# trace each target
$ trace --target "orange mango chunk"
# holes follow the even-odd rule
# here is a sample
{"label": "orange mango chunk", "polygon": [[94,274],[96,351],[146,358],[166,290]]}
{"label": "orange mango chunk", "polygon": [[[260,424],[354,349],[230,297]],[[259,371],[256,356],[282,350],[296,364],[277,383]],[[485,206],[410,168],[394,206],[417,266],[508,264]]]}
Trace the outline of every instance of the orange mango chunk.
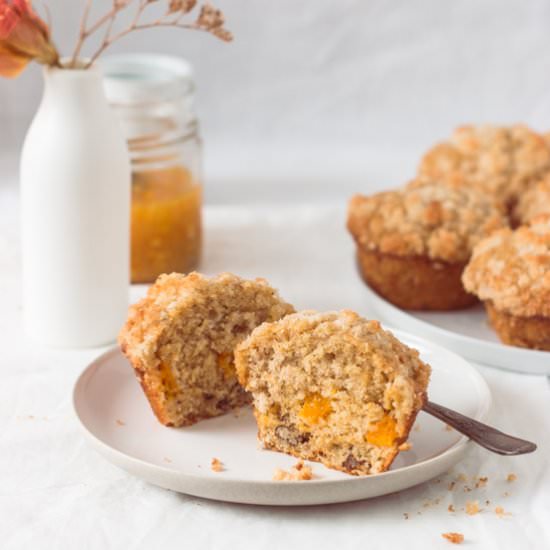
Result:
{"label": "orange mango chunk", "polygon": [[178,384],[175,378],[172,370],[169,364],[163,361],[161,361],[158,367],[162,385],[163,385],[166,392],[170,394],[176,394],[180,389]]}
{"label": "orange mango chunk", "polygon": [[233,355],[230,353],[222,353],[218,355],[217,362],[219,368],[223,371],[225,378],[235,378],[236,374],[235,368],[233,360]]}
{"label": "orange mango chunk", "polygon": [[386,415],[370,429],[366,435],[366,441],[374,445],[382,447],[387,447],[392,446],[397,438],[396,422],[390,415]]}
{"label": "orange mango chunk", "polygon": [[309,424],[316,424],[322,419],[328,416],[332,412],[331,401],[328,399],[323,397],[318,394],[312,394],[306,398],[302,407],[299,413],[299,417],[305,422]]}

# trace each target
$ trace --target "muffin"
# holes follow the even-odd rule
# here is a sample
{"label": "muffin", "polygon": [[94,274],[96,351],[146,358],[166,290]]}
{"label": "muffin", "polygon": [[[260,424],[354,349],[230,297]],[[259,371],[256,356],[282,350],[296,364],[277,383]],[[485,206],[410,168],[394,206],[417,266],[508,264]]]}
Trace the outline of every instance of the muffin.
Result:
{"label": "muffin", "polygon": [[350,201],[348,217],[348,228],[356,241],[358,264],[363,277],[370,287],[386,299],[401,308],[413,310],[452,310],[467,307],[476,302],[475,298],[464,290],[461,280],[462,272],[469,259],[474,245],[494,230],[506,226],[506,219],[497,203],[473,188],[435,183],[425,183],[414,187],[380,193],[367,197],[357,195]]}
{"label": "muffin", "polygon": [[546,213],[550,213],[550,175],[548,175],[541,180],[528,187],[526,191],[520,195],[517,202],[514,207],[512,218],[515,225],[519,225],[526,224],[539,215]]}
{"label": "muffin", "polygon": [[503,229],[483,240],[475,247],[472,257],[463,275],[464,286],[470,292],[478,296],[485,304],[490,322],[500,338],[504,343],[516,346],[550,351],[550,215],[542,215],[533,219],[528,226],[522,226],[515,230]]}
{"label": "muffin", "polygon": [[375,321],[368,321],[349,311],[322,313],[308,311],[290,315],[276,322],[263,324],[238,346],[235,353],[236,368],[240,382],[253,396],[254,409],[259,431],[258,435],[265,448],[283,452],[299,458],[321,462],[328,467],[356,475],[373,474],[387,470],[407,438],[416,416],[426,401],[430,367],[419,359],[418,352],[404,345]]}
{"label": "muffin", "polygon": [[459,182],[488,194],[501,201],[507,207],[511,207],[525,188],[531,183],[539,179],[550,170],[550,144],[543,136],[522,125],[515,125],[510,127],[480,126],[465,126],[457,128],[448,141],[438,144],[426,153],[422,159],[418,171],[418,178],[422,180]]}
{"label": "muffin", "polygon": [[284,302],[273,288],[260,278],[249,282],[227,272],[211,279],[194,272],[188,275],[174,274],[161,275],[149,290],[146,297],[130,308],[128,319],[119,336],[120,347],[132,365],[153,410],[159,421],[166,426],[187,426],[203,419],[217,416],[249,402],[250,398],[238,383],[233,360],[234,347],[264,321],[274,321],[293,311],[292,306]]}

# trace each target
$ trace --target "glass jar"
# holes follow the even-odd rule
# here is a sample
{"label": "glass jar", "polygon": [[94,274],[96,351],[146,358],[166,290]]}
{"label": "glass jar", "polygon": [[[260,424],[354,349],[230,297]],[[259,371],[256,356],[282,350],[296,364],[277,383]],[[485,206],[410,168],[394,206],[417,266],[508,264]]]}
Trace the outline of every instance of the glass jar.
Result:
{"label": "glass jar", "polygon": [[194,110],[194,85],[192,68],[185,60],[171,56],[133,54],[105,58],[102,63],[106,96],[121,120],[128,141],[132,170],[131,233],[131,278],[133,283],[146,283],[154,281],[161,273],[187,272],[196,268],[200,260],[202,241],[201,218],[202,189],[201,180],[201,143],[198,130],[198,123]]}

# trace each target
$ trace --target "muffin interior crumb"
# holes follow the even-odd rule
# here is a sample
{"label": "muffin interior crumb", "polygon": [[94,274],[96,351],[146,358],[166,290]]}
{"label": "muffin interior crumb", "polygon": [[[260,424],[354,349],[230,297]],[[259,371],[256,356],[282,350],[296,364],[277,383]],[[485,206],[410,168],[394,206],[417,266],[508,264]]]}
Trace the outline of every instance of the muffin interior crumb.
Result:
{"label": "muffin interior crumb", "polygon": [[364,320],[352,312],[320,314],[313,312],[303,312],[286,317],[277,323],[265,323],[236,349],[236,363],[240,381],[253,396],[260,439],[266,448],[278,450],[305,459],[320,461],[327,466],[356,475],[381,472],[387,469],[405,441],[415,417],[425,398],[430,369],[418,357],[418,353],[402,344],[390,333],[383,330],[378,322]]}
{"label": "muffin interior crumb", "polygon": [[262,280],[248,281],[231,274],[222,274],[211,279],[194,272],[187,276],[175,274],[161,276],[148,292],[147,297],[131,308],[128,320],[119,337],[120,346],[130,360],[155,412],[161,423],[172,426],[189,425],[201,419],[217,416],[249,402],[250,398],[238,383],[235,370],[233,353],[235,346],[262,322],[276,320],[294,309],[281,300],[274,289]]}

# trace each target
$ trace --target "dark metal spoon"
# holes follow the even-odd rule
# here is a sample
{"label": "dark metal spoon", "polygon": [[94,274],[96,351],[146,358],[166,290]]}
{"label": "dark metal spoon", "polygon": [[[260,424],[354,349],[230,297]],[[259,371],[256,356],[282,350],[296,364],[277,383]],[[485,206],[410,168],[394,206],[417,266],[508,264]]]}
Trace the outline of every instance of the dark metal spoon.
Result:
{"label": "dark metal spoon", "polygon": [[534,452],[537,448],[537,444],[508,435],[487,425],[463,415],[457,412],[427,400],[422,410],[431,415],[446,423],[481,446],[491,451],[501,455],[519,455]]}

